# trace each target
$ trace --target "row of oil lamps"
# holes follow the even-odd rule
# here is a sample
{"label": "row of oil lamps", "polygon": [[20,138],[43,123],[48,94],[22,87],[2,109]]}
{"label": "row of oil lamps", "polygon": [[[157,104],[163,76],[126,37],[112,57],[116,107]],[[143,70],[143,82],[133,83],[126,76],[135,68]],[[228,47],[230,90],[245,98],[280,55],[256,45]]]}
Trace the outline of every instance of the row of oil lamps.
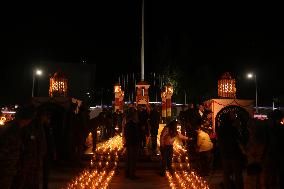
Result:
{"label": "row of oil lamps", "polygon": [[67,189],[104,189],[108,188],[108,186],[115,172],[119,159],[119,155],[122,151],[123,147],[122,140],[121,136],[118,135],[105,142],[97,144],[96,152],[90,162],[90,167],[84,170],[65,187]]}
{"label": "row of oil lamps", "polygon": [[[98,188],[103,189],[107,188],[115,172],[119,159],[119,155],[122,151],[123,147],[122,138],[118,135],[105,142],[101,143],[97,145],[96,152],[91,160],[89,169],[85,169],[82,173],[70,182],[65,188],[70,189],[85,189],[89,188],[96,189]],[[167,172],[166,175],[170,185],[172,189],[180,188],[201,189],[209,189],[208,185],[205,180],[192,171],[190,171],[190,165],[189,160],[187,155],[187,151],[182,145],[175,141],[174,146],[174,161],[173,166],[174,172],[172,173]]]}
{"label": "row of oil lamps", "polygon": [[174,171],[173,173],[168,172],[167,170],[166,175],[166,176],[169,182],[171,189],[180,189],[178,188],[187,189],[209,189],[209,187],[207,183],[203,178],[199,176],[194,172],[190,170],[190,165],[188,156],[187,151],[180,143],[175,141],[174,144],[174,151],[173,162],[174,162],[172,166]]}

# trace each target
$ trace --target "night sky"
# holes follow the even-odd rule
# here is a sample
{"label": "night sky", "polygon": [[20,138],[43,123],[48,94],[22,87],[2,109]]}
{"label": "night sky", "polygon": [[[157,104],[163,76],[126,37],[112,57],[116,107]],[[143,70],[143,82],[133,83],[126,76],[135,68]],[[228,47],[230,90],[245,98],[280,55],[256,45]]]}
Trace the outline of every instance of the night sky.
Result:
{"label": "night sky", "polygon": [[[145,7],[145,65],[146,73],[154,72],[159,73],[166,64],[174,65],[183,72],[183,86],[189,91],[193,91],[201,96],[211,90],[216,90],[217,80],[223,72],[228,71],[236,78],[239,98],[254,98],[254,83],[245,78],[245,74],[249,71],[256,72],[258,80],[259,104],[264,105],[271,105],[273,98],[278,98],[279,104],[284,95],[283,78],[284,46],[283,17],[277,10],[259,9],[252,6],[244,6],[236,7],[232,4],[226,8],[205,8],[191,5],[181,1],[155,1],[146,0]],[[30,97],[32,82],[32,68],[39,65],[50,74],[62,63],[70,64],[70,68],[64,67],[66,72],[71,70],[75,78],[73,95],[78,96],[86,91],[89,86],[94,86],[99,89],[103,87],[111,89],[120,74],[140,72],[141,1],[128,0],[124,1],[97,1],[91,6],[78,6],[59,8],[48,8],[43,5],[36,8],[32,7],[25,7],[19,10],[13,8],[2,15],[1,32],[1,68],[2,85],[0,97],[0,105],[16,103]],[[88,78],[81,77],[91,74],[87,68],[91,65],[96,65],[96,78],[94,83]],[[41,95],[46,95],[48,78],[42,78]],[[87,83],[84,87],[81,83]],[[74,67],[78,66],[75,72]]]}

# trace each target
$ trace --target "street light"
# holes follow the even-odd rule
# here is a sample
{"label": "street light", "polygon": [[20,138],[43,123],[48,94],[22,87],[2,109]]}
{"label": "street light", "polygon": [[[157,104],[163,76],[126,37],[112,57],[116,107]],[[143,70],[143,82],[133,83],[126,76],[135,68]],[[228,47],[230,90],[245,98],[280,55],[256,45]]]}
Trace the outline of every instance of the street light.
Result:
{"label": "street light", "polygon": [[258,113],[258,101],[257,86],[257,78],[256,74],[252,73],[248,73],[247,76],[248,79],[253,79],[254,77],[255,87],[255,99],[256,113]]}
{"label": "street light", "polygon": [[33,73],[32,76],[33,74],[32,87],[32,97],[34,97],[34,90],[35,78],[36,74],[37,76],[41,76],[42,74],[42,70],[38,69],[34,70],[33,69]]}

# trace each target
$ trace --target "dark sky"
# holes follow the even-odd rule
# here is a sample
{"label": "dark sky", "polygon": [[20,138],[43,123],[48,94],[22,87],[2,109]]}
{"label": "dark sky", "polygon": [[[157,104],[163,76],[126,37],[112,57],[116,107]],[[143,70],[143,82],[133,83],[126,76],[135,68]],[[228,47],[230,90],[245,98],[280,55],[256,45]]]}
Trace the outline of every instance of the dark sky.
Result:
{"label": "dark sky", "polygon": [[[195,6],[182,1],[155,1],[146,0],[145,7],[145,56],[146,72],[159,72],[165,64],[174,64],[185,73],[184,77],[188,84],[189,90],[195,90],[194,81],[203,81],[198,84],[203,85],[201,91],[206,92],[206,89],[215,89],[218,77],[225,71],[230,71],[237,80],[239,96],[243,98],[254,98],[254,86],[252,82],[245,79],[245,73],[253,70],[257,75],[260,99],[269,104],[272,98],[283,96],[284,92],[283,82],[284,41],[282,25],[283,19],[281,12],[264,7],[260,8],[244,5],[229,5],[222,8]],[[71,7],[50,8],[44,5],[29,7],[10,8],[2,15],[1,32],[1,75],[4,83],[1,92],[0,104],[11,103],[20,99],[28,98],[31,90],[31,68],[39,64],[43,67],[55,67],[58,62],[72,63],[72,70],[75,64],[83,64],[83,60],[88,64],[96,64],[96,87],[111,87],[121,73],[140,72],[141,0],[126,0],[124,1],[97,1],[91,6],[77,4]],[[78,66],[78,74],[84,74],[84,69]],[[74,88],[78,90],[80,84]],[[46,66],[43,62],[49,62]]]}

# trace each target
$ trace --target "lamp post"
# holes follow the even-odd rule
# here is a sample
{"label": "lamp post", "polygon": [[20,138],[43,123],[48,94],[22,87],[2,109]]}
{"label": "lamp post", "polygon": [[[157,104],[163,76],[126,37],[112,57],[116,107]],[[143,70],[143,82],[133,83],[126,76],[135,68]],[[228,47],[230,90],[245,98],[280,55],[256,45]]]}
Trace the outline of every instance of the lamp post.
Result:
{"label": "lamp post", "polygon": [[247,76],[247,78],[252,79],[254,79],[255,85],[255,99],[256,113],[258,113],[258,100],[257,85],[257,78],[256,74],[252,73],[248,73]]}
{"label": "lamp post", "polygon": [[36,74],[37,76],[41,76],[42,74],[42,70],[38,69],[34,70],[33,69],[33,73],[32,76],[33,74],[32,83],[32,97],[34,97],[34,90],[35,78]]}

